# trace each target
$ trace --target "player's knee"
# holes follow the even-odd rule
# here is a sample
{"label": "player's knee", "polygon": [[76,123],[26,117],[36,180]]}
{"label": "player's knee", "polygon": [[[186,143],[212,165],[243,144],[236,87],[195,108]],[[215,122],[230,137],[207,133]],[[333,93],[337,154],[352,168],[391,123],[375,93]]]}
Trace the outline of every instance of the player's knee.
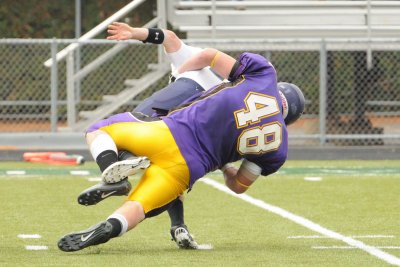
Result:
{"label": "player's knee", "polygon": [[86,141],[89,146],[94,140],[95,139],[99,136],[107,133],[103,132],[105,131],[99,130],[96,130],[92,131],[87,131],[85,135]]}

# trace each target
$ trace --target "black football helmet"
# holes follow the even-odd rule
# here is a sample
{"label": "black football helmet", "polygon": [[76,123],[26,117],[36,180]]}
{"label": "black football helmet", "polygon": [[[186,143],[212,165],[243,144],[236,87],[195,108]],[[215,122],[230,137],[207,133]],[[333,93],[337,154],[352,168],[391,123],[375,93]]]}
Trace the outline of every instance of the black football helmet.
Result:
{"label": "black football helmet", "polygon": [[293,123],[303,114],[305,106],[305,99],[303,94],[301,90],[295,84],[284,82],[278,82],[278,89],[282,98],[283,110],[283,114],[284,120],[286,125],[289,125]]}

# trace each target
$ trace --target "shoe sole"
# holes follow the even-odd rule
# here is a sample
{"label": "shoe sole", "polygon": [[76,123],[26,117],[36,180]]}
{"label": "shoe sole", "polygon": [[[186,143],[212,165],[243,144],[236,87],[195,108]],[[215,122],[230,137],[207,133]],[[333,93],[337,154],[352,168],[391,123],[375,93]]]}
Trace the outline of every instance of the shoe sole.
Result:
{"label": "shoe sole", "polygon": [[111,224],[105,221],[93,228],[88,230],[76,233],[69,234],[65,236],[59,240],[58,245],[59,249],[65,252],[71,252],[78,251],[90,246],[101,244],[106,242],[110,239],[110,235],[112,230]]}
{"label": "shoe sole", "polygon": [[129,181],[121,181],[122,184],[118,187],[118,184],[110,184],[96,185],[83,191],[78,197],[78,203],[85,206],[94,205],[109,197],[113,196],[117,196],[128,195],[132,187]]}
{"label": "shoe sole", "polygon": [[149,167],[150,163],[149,159],[145,157],[139,157],[134,159],[115,162],[103,171],[102,178],[105,183],[116,183],[126,178],[131,175],[137,174],[140,170],[143,170]]}

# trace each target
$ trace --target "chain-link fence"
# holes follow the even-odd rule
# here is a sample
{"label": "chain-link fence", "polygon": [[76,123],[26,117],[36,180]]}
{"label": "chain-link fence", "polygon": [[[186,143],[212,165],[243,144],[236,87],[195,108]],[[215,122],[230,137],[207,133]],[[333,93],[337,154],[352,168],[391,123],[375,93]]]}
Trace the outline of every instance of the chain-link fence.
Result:
{"label": "chain-link fence", "polygon": [[[293,144],[372,145],[400,144],[400,40],[340,41],[302,40],[284,41],[262,41],[243,43],[225,40],[217,42],[203,41],[190,44],[205,47],[217,47],[235,57],[243,51],[250,51],[262,54],[271,60],[277,70],[279,80],[296,83],[304,92],[307,104],[305,113],[301,120],[289,128]],[[52,67],[45,67],[44,62],[54,56],[54,49],[58,52],[70,43],[65,40],[0,40],[0,66],[1,97],[0,128],[3,133],[57,132],[68,128],[68,109],[75,108],[74,118],[78,123],[84,119],[83,113],[100,108],[110,102],[110,96],[120,94],[131,87],[134,82],[147,74],[151,76],[160,61],[158,46],[138,43],[127,43],[118,53],[105,57],[116,42],[87,41],[74,51],[73,83],[74,99],[72,106],[68,97],[68,78],[69,68],[65,60],[60,61]],[[110,113],[131,110],[142,100],[167,83],[168,75],[166,71],[156,83],[147,84],[147,90],[136,94]],[[85,73],[78,78],[79,71]]]}
{"label": "chain-link fence", "polygon": [[[54,69],[43,64],[51,57],[51,47],[53,42],[50,40],[42,43],[38,41],[0,42],[0,61],[1,101],[0,126],[2,132],[34,132],[51,131],[52,105],[56,105],[56,114],[57,128],[67,127],[67,65],[65,60],[59,62],[56,66],[56,82],[57,91],[53,93],[54,102],[52,96],[51,76]],[[137,79],[149,71],[148,65],[157,63],[157,46],[132,44],[122,48],[121,52],[112,57],[92,71],[79,81],[75,81],[75,107],[78,121],[80,111],[92,110],[105,103],[103,96],[118,94],[127,87],[126,80]],[[79,53],[79,60],[75,60],[75,69],[78,64],[82,69],[115,45],[116,44],[81,44],[80,48],[75,51],[74,57]],[[123,107],[124,110],[129,110],[142,99],[149,95],[152,91],[148,90],[138,96],[136,100]],[[153,91],[165,84],[167,77],[149,89]],[[57,43],[57,51],[65,48],[67,44]]]}

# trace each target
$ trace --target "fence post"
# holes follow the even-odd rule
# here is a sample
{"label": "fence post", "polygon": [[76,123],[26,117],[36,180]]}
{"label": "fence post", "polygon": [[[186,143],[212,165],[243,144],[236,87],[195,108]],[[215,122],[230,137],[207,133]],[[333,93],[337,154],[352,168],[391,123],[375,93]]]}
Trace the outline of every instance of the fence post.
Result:
{"label": "fence post", "polygon": [[[81,0],[75,0],[75,38],[78,39],[81,37]],[[75,73],[79,72],[79,71],[81,67],[81,50],[80,46],[76,48],[75,55]],[[80,79],[77,79],[75,83],[76,95],[75,93],[77,102],[79,102],[81,98],[81,94],[80,87],[81,84]]]}
{"label": "fence post", "polygon": [[[166,4],[166,0],[157,0],[157,16],[159,19],[157,25],[157,27],[163,29],[167,29],[167,23],[166,19],[167,17]],[[158,63],[163,63],[167,60],[165,60],[164,47],[161,45],[159,45],[158,48]]]}
{"label": "fence post", "polygon": [[69,51],[66,60],[66,72],[67,78],[66,76],[67,90],[67,119],[68,127],[72,128],[75,124],[76,120],[76,113],[75,100],[76,102],[75,94],[75,90],[74,69],[74,51]]}
{"label": "fence post", "polygon": [[372,69],[373,65],[372,57],[371,38],[371,23],[372,19],[371,14],[371,0],[368,0],[367,5],[367,28],[368,26],[367,35],[368,40],[367,53],[367,69],[370,70]]}
{"label": "fence post", "polygon": [[327,84],[327,52],[325,39],[321,41],[320,54],[320,77],[319,100],[319,118],[320,140],[320,144],[323,145],[326,143],[326,118]]}
{"label": "fence post", "polygon": [[58,116],[57,112],[58,98],[58,65],[56,60],[56,56],[58,48],[58,46],[55,38],[53,38],[53,40],[51,44],[51,56],[52,60],[51,75],[51,97],[50,95],[51,101],[50,121],[51,127],[51,132],[57,132]]}

